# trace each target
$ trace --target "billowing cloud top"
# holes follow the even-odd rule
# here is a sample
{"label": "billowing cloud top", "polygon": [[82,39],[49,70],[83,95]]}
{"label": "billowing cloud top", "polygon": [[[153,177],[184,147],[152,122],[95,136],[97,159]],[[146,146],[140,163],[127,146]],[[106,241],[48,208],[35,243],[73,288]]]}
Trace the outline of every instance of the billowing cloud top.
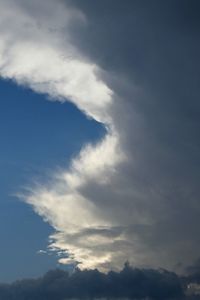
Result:
{"label": "billowing cloud top", "polygon": [[199,194],[199,176],[200,150],[198,134],[200,126],[199,121],[199,47],[199,1],[126,1],[81,1],[35,1],[31,3],[21,0],[0,0],[0,75],[32,88],[36,92],[48,94],[50,100],[59,101],[71,101],[88,116],[104,124],[107,130],[106,136],[95,145],[87,145],[71,163],[70,168],[55,175],[53,182],[42,186],[32,187],[24,199],[35,208],[33,209],[55,228],[55,233],[50,238],[49,248],[65,255],[60,258],[59,263],[78,263],[81,269],[98,267],[102,270],[120,268],[127,258],[132,264],[173,268],[190,264],[198,257],[200,248],[199,237]]}
{"label": "billowing cloud top", "polygon": [[170,299],[190,299],[190,297],[185,298],[184,291],[184,286],[181,279],[174,273],[163,270],[161,272],[151,269],[142,270],[138,269],[133,269],[126,265],[119,273],[111,272],[104,274],[96,270],[86,270],[82,271],[78,270],[70,275],[66,272],[60,270],[48,271],[43,277],[36,279],[28,279],[15,282],[11,284],[0,284],[0,297],[5,300],[32,299],[44,300],[45,299],[53,300],[76,299],[146,299],[144,298],[157,300]]}

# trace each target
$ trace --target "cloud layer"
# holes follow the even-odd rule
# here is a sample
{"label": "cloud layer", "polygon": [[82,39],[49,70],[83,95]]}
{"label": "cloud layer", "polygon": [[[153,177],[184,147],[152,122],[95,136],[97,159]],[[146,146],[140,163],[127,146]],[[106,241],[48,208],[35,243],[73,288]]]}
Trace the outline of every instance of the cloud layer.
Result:
{"label": "cloud layer", "polygon": [[102,270],[120,268],[127,259],[134,265],[167,267],[171,269],[189,264],[198,257],[200,248],[199,237],[199,166],[200,158],[198,133],[199,127],[199,63],[198,56],[200,45],[198,35],[199,24],[197,14],[198,3],[194,1],[169,1],[162,4],[158,1],[128,1],[126,6],[120,1],[42,1],[36,1],[31,5],[23,1],[6,1],[0,0],[0,36],[0,73],[2,77],[14,80],[19,84],[28,86],[37,92],[48,94],[50,100],[71,101],[88,116],[102,123],[107,129],[107,133],[103,140],[95,145],[89,145],[82,149],[80,155],[73,160],[69,169],[55,174],[52,181],[44,186],[32,187],[25,200],[33,206],[34,210],[55,228],[55,233],[50,238],[50,249],[62,254],[59,263],[78,263],[81,269],[98,267]]}
{"label": "cloud layer", "polygon": [[4,300],[13,299],[38,299],[47,300],[56,299],[58,300],[69,299],[142,299],[146,298],[151,299],[184,299],[184,289],[180,278],[174,273],[168,272],[164,270],[158,271],[151,269],[133,269],[126,265],[119,273],[114,272],[110,272],[107,274],[102,273],[97,270],[83,271],[78,270],[71,275],[61,270],[50,271],[40,278],[36,279],[29,279],[18,281],[12,284],[0,284],[0,295]]}

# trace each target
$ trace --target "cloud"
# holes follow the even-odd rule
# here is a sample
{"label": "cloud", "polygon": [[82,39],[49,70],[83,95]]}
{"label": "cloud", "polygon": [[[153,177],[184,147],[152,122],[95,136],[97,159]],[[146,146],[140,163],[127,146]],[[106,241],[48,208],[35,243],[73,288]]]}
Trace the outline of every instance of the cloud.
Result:
{"label": "cloud", "polygon": [[[94,63],[88,62],[81,58],[77,50],[69,43],[67,35],[65,33],[70,25],[71,19],[81,24],[84,23],[84,17],[78,10],[64,9],[60,2],[54,5],[55,1],[50,1],[47,6],[47,1],[41,5],[37,0],[30,7],[22,1],[5,1],[1,0],[1,6],[2,10],[1,17],[1,34],[0,53],[1,63],[0,68],[2,77],[6,78],[13,79],[20,84],[27,85],[38,92],[47,94],[53,98],[62,102],[69,99],[86,112],[90,116],[100,121],[106,119],[105,108],[111,101],[111,91],[101,80],[97,78],[98,68]],[[51,8],[54,12],[52,20],[48,19],[52,16]],[[16,12],[16,18],[13,17],[13,12]]]}
{"label": "cloud", "polygon": [[[105,137],[95,145],[89,145],[82,149],[80,155],[73,160],[69,169],[55,174],[50,184],[33,186],[25,197],[25,201],[33,206],[34,210],[55,228],[55,232],[50,238],[50,250],[63,252],[64,256],[59,258],[60,263],[79,263],[80,268],[120,269],[127,258],[133,265],[164,267],[172,269],[180,262],[182,266],[189,265],[199,256],[200,245],[199,240],[199,175],[200,149],[198,133],[200,128],[199,119],[199,61],[198,56],[200,45],[198,34],[199,23],[197,16],[198,1],[169,1],[165,4],[158,1],[127,1],[127,6],[118,1],[44,1],[29,5],[24,1],[6,1],[0,0],[1,34],[0,45],[0,73],[2,77],[14,80],[18,83],[28,86],[37,92],[48,94],[50,100],[71,101],[89,117],[101,122],[108,129]],[[16,11],[13,19],[12,11]]]}
{"label": "cloud", "polygon": [[132,269],[127,265],[118,273],[114,272],[110,272],[107,274],[102,273],[97,270],[88,270],[82,271],[78,270],[70,275],[64,271],[58,270],[50,271],[40,278],[36,279],[29,279],[18,281],[14,283],[5,285],[1,284],[0,287],[0,296],[5,300],[13,298],[13,300],[18,299],[55,299],[59,300],[64,299],[100,299],[104,298],[121,299],[142,299],[146,298],[151,299],[183,299],[183,289],[181,285],[181,281],[176,274],[164,270],[160,271],[149,269]]}

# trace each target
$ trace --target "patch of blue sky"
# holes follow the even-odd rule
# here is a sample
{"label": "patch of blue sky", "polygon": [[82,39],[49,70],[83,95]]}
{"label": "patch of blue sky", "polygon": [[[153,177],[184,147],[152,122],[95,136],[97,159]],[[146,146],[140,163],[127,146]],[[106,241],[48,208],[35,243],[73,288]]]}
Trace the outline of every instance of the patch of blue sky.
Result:
{"label": "patch of blue sky", "polygon": [[36,94],[29,89],[21,87],[10,81],[0,80],[0,237],[1,241],[0,254],[0,262],[1,268],[0,281],[8,281],[28,276],[36,276],[57,265],[56,258],[52,256],[37,254],[38,249],[44,249],[47,245],[47,237],[51,231],[51,227],[43,222],[31,209],[28,205],[19,201],[15,195],[23,186],[30,184],[32,180],[38,177],[45,179],[46,175],[52,172],[58,168],[64,168],[68,166],[71,158],[75,156],[86,143],[90,142],[94,143],[102,137],[105,133],[104,127],[99,123],[93,120],[89,119],[72,104],[69,102],[62,103],[55,101],[49,101],[45,95]]}

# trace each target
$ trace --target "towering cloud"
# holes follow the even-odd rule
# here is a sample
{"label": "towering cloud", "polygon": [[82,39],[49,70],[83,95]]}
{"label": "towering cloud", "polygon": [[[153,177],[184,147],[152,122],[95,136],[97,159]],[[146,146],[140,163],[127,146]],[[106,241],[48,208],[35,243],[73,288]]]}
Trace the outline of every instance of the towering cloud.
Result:
{"label": "towering cloud", "polygon": [[97,267],[103,270],[121,267],[125,260],[129,259],[132,264],[173,268],[190,264],[198,257],[200,248],[199,237],[199,166],[200,158],[198,133],[199,129],[199,62],[198,55],[200,46],[198,34],[199,24],[199,5],[197,1],[127,1],[125,5],[120,1],[52,1],[35,1],[31,5],[24,1],[0,0],[0,73],[2,77],[14,80],[19,84],[28,86],[37,92],[47,94],[50,100],[71,101],[88,116],[102,123],[107,129],[107,135],[95,145],[87,145],[71,163],[70,168],[55,175],[54,180],[44,186],[33,187],[25,198],[32,208],[55,228],[55,233],[50,238],[50,248],[63,254],[59,263],[78,263],[81,269]]}

